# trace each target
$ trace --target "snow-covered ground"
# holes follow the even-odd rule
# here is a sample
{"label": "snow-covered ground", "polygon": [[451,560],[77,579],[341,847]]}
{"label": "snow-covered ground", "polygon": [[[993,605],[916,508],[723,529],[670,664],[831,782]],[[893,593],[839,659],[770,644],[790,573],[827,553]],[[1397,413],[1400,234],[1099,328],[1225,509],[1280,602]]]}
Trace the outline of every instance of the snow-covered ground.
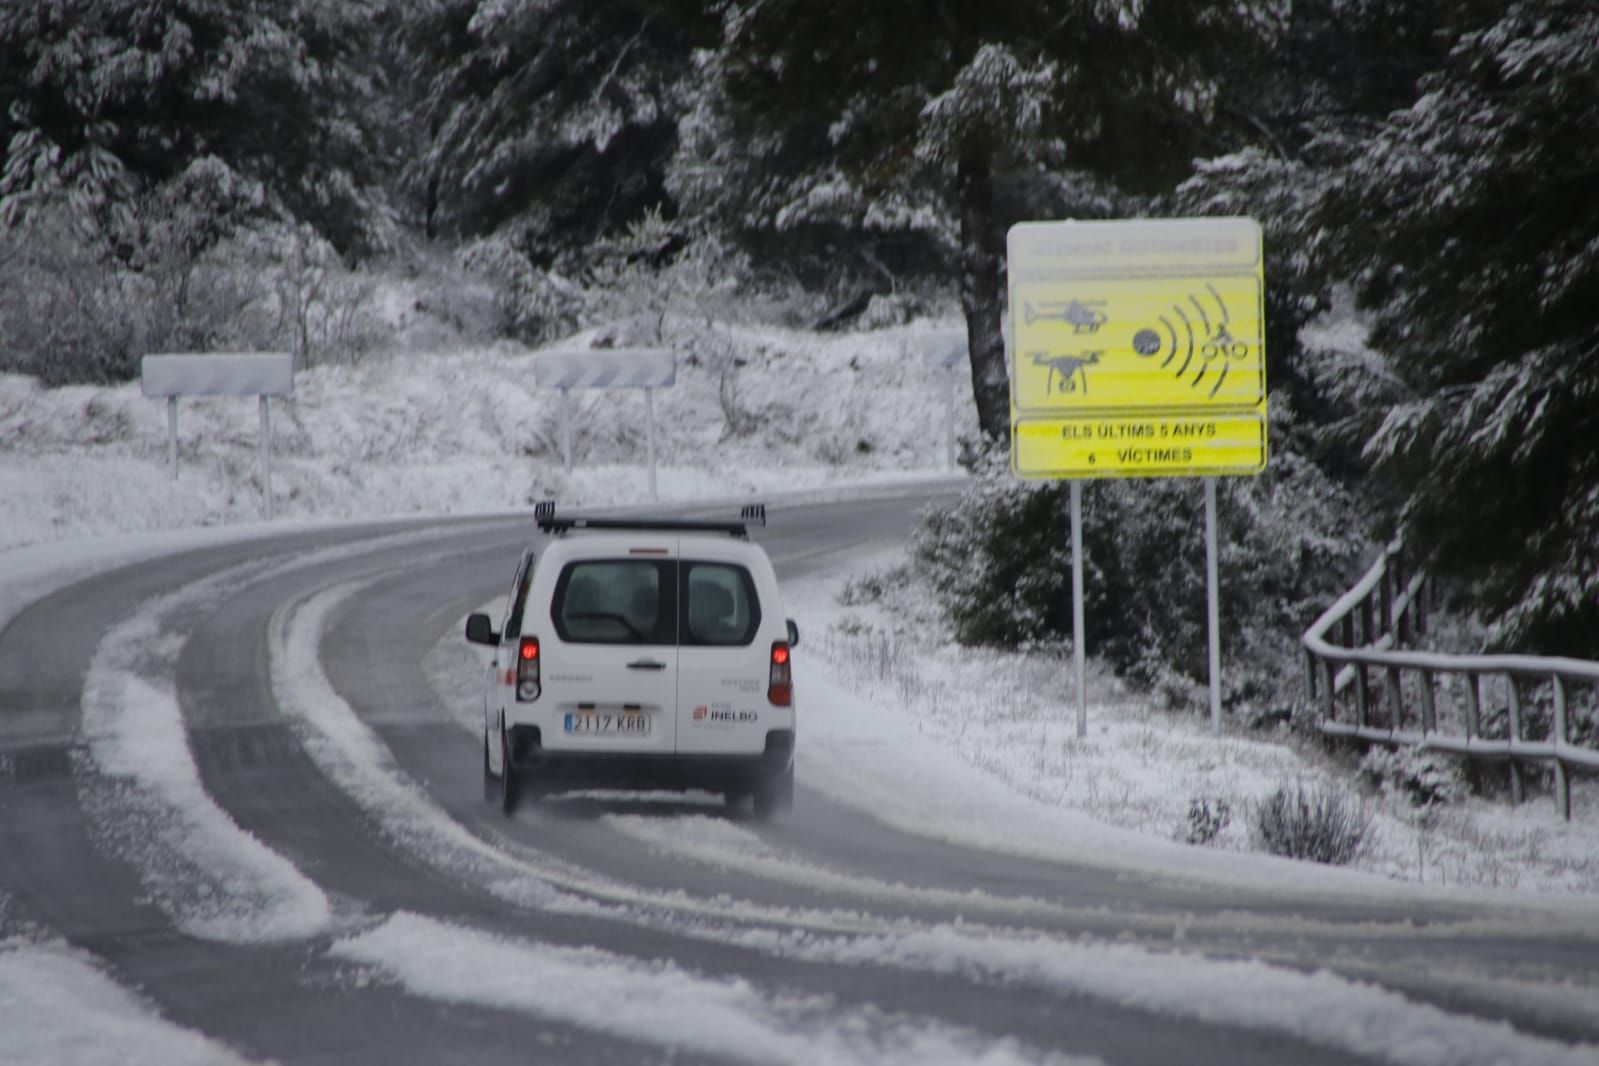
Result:
{"label": "snow-covered ground", "polygon": [[[1324,756],[1284,735],[1209,732],[1205,722],[1163,713],[1098,669],[1090,670],[1089,738],[1076,738],[1069,661],[1041,653],[972,652],[950,642],[924,590],[898,573],[902,555],[868,558],[787,591],[806,637],[795,664],[807,726],[799,770],[805,783],[909,831],[1028,855],[1080,858],[1256,887],[1273,884],[1387,899],[1466,895],[1538,904],[1556,920],[1591,917],[1599,885],[1599,793],[1582,783],[1569,825],[1540,802],[1514,809],[1474,798],[1422,819],[1399,801],[1372,794],[1376,839],[1354,870],[1296,864],[1254,853],[1247,828],[1251,805],[1285,781],[1354,788]],[[420,995],[554,1017],[576,1009],[548,989],[631,989],[687,1019],[683,1045],[698,1054],[739,1053],[738,1031],[780,1050],[804,1029],[839,1061],[972,1059],[972,1034],[951,1030],[902,1031],[850,1013],[766,1000],[758,990],[622,958],[486,936],[415,915],[336,915],[314,882],[232,824],[201,790],[166,678],[177,653],[167,619],[254,573],[224,573],[120,621],[97,649],[84,699],[86,741],[96,768],[158,828],[133,855],[153,899],[191,934],[232,942],[332,936],[332,955]],[[577,466],[561,471],[558,397],[534,389],[528,353],[507,347],[434,356],[402,355],[300,374],[295,397],[274,407],[276,529],[347,518],[510,512],[548,494],[584,506],[645,502],[643,399],[637,392],[578,394]],[[168,479],[164,411],[133,387],[42,391],[27,379],[0,377],[0,628],[27,603],[100,567],[260,531],[253,403],[234,399],[184,403],[182,477]],[[743,362],[731,397],[709,359],[680,363],[678,385],[658,395],[661,498],[673,502],[903,483],[942,474],[942,382],[925,375],[915,341],[926,325],[828,337],[758,328],[730,334]],[[1398,1062],[1581,1061],[1583,1053],[1459,1019],[1332,975],[1031,938],[869,921],[853,910],[781,915],[787,935],[760,928],[775,917],[751,906],[739,945],[788,957],[876,966],[977,971],[1189,1017],[1278,1031]],[[315,652],[323,621],[351,585],[282,609],[271,632],[274,689],[314,759],[404,846],[442,866],[471,872],[513,905],[651,916],[690,935],[726,936],[685,913],[686,905],[486,844],[454,823],[400,772],[321,676]],[[0,941],[0,1024],[76,1000],[94,1008],[56,1045],[38,1047],[37,1061],[87,1061],[126,1042],[135,1061],[226,1061],[224,1051],[165,1023],[83,958],[51,941]],[[915,889],[811,869],[725,819],[685,817],[649,826],[653,845],[708,862],[861,897],[920,897]],[[175,858],[209,862],[251,892],[206,891],[198,901],[168,882]],[[1232,814],[1210,846],[1182,844],[1194,800]],[[468,979],[489,958],[541,978],[479,990]],[[429,657],[430,672],[447,674],[472,652],[457,645]],[[1074,984],[1087,971],[1115,978],[1090,989]],[[963,382],[963,431],[971,432],[969,392]],[[808,1044],[771,1059],[805,1061]],[[998,1047],[991,1062],[1027,1058]]]}
{"label": "snow-covered ground", "polygon": [[[903,714],[914,729],[1030,802],[1167,842],[1190,834],[1190,808],[1203,802],[1223,823],[1210,848],[1246,852],[1250,807],[1283,783],[1306,782],[1353,788],[1346,772],[1287,736],[1236,733],[1214,738],[1201,720],[1164,713],[1091,664],[1090,736],[1077,739],[1068,662],[1040,653],[1009,654],[960,648],[948,640],[924,589],[893,574],[897,559],[885,556],[801,589],[795,609],[807,618],[807,651],[849,688]],[[535,388],[529,351],[506,345],[440,354],[374,355],[359,365],[300,371],[294,396],[274,406],[273,480],[277,528],[339,519],[513,511],[549,494],[576,506],[648,501],[643,395],[635,390],[574,392],[574,470],[562,469],[559,394]],[[678,384],[656,395],[659,496],[670,502],[889,485],[943,474],[943,379],[923,369],[918,338],[949,323],[925,322],[868,332],[820,335],[768,327],[679,327],[675,339],[703,342],[679,354]],[[221,536],[248,536],[261,520],[254,402],[237,399],[185,400],[180,409],[180,477],[168,476],[164,408],[137,387],[41,389],[32,379],[0,375],[0,625],[27,602],[84,570]],[[1366,795],[1377,829],[1359,868],[1396,880],[1549,893],[1599,895],[1599,790],[1582,780],[1570,824],[1536,801],[1517,808],[1479,798],[1420,813],[1398,798]],[[1359,329],[1333,324],[1310,339],[1359,354]],[[960,432],[973,433],[969,383],[957,376]],[[563,348],[590,343],[593,333],[573,337]]]}

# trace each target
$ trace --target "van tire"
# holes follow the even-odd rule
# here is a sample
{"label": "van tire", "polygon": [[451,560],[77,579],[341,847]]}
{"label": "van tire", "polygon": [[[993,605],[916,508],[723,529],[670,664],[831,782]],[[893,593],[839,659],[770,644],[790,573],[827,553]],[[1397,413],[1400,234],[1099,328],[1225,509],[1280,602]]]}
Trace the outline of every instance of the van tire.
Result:
{"label": "van tire", "polygon": [[502,812],[507,816],[514,814],[518,803],[521,784],[518,773],[513,762],[509,733],[502,720],[500,731],[500,737],[502,756],[502,771],[500,779],[500,797]]}
{"label": "van tire", "polygon": [[484,801],[490,803],[500,802],[501,797],[502,782],[500,777],[492,773],[490,766],[490,733],[485,729],[483,739],[484,762],[483,771]]}
{"label": "van tire", "polygon": [[754,814],[758,820],[769,820],[780,814],[787,814],[792,811],[794,779],[792,764],[780,773],[759,782],[754,790],[753,799]]}

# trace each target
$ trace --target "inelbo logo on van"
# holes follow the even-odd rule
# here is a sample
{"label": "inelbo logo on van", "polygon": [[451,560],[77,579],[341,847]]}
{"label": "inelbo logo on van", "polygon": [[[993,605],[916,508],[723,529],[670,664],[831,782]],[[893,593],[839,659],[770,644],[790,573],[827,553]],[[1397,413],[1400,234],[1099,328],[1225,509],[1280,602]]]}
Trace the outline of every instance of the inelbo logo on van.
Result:
{"label": "inelbo logo on van", "polygon": [[745,710],[735,710],[728,704],[714,704],[707,706],[703,705],[695,707],[692,713],[692,721],[697,725],[717,727],[754,724],[758,721],[758,712]]}

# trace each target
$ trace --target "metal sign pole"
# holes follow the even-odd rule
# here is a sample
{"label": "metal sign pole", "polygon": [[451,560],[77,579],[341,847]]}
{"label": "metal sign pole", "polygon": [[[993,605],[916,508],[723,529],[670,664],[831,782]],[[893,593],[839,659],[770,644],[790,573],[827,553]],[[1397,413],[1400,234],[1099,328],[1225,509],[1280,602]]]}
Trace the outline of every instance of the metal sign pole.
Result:
{"label": "metal sign pole", "polygon": [[956,378],[954,365],[945,366],[946,389],[945,402],[946,424],[946,458],[947,468],[953,470],[955,466],[955,400]]}
{"label": "metal sign pole", "polygon": [[658,500],[656,457],[655,424],[655,412],[653,400],[654,389],[646,387],[645,391],[647,412],[647,438],[649,473],[649,486],[652,499]]}
{"label": "metal sign pole", "polygon": [[270,521],[273,517],[273,505],[271,487],[270,439],[269,397],[263,393],[259,398],[259,453],[264,511],[265,517]]}
{"label": "metal sign pole", "polygon": [[1076,736],[1081,739],[1087,736],[1087,715],[1084,634],[1084,598],[1083,559],[1081,529],[1081,481],[1073,478],[1070,482],[1070,523],[1073,587],[1073,646],[1076,675],[1077,702]]}
{"label": "metal sign pole", "polygon": [[1221,707],[1220,688],[1221,682],[1219,608],[1219,582],[1216,478],[1207,476],[1204,480],[1205,493],[1209,651],[1210,706],[1212,732],[1218,736],[1221,732]]}
{"label": "metal sign pole", "polygon": [[178,478],[178,446],[177,395],[167,397],[167,415],[169,442],[169,460],[170,478],[175,482]]}
{"label": "metal sign pole", "polygon": [[572,468],[572,446],[570,392],[570,388],[562,388],[562,425],[563,469],[566,474],[570,475]]}

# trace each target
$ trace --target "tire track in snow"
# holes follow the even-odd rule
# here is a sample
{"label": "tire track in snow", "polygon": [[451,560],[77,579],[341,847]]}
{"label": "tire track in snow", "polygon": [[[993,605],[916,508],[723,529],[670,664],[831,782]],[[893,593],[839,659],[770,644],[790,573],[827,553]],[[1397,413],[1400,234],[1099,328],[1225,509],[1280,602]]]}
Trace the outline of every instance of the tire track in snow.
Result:
{"label": "tire track in snow", "polygon": [[78,774],[80,800],[100,836],[134,865],[147,892],[181,931],[198,938],[240,943],[289,940],[312,936],[329,929],[334,911],[325,893],[284,857],[238,826],[204,789],[170,678],[181,639],[165,633],[161,624],[170,614],[201,605],[239,576],[230,571],[156,600],[110,630],[93,655],[81,699],[82,730],[93,772]]}
{"label": "tire track in snow", "polygon": [[396,545],[425,543],[453,535],[452,529],[384,535],[291,558],[258,560],[228,568],[149,601],[105,634],[91,659],[80,702],[82,735],[88,755],[74,768],[79,797],[99,840],[134,866],[146,891],[179,930],[198,938],[233,943],[275,942],[313,937],[333,929],[339,917],[325,893],[292,862],[240,826],[204,789],[172,680],[185,637],[173,627],[175,620],[194,617],[254,582],[317,566],[358,557]]}
{"label": "tire track in snow", "polygon": [[562,948],[493,935],[401,912],[370,931],[334,943],[333,957],[367,966],[416,995],[447,1002],[486,1006],[554,1019],[695,1055],[707,1055],[757,1063],[918,1066],[931,1062],[956,1062],[995,1066],[1023,1063],[1080,1066],[1099,1061],[1036,1049],[1009,1038],[996,1039],[926,1018],[897,1018],[869,1008],[841,1008],[829,997],[768,996],[744,980],[710,980],[668,963],[643,963],[594,949]]}

